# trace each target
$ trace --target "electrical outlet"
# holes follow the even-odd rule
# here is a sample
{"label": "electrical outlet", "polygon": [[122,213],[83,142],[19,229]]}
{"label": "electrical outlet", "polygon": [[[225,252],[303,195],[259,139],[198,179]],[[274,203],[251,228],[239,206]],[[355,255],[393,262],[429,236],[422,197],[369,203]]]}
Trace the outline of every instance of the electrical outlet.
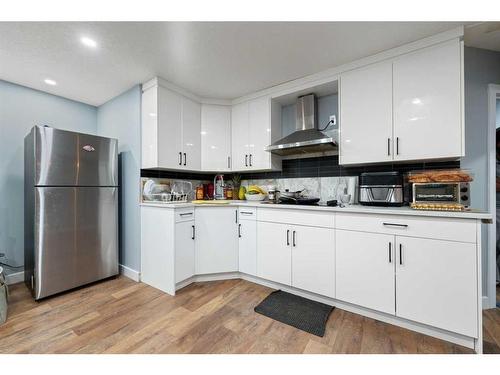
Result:
{"label": "electrical outlet", "polygon": [[329,119],[331,123],[331,125],[336,125],[337,123],[336,119],[336,115],[331,115]]}

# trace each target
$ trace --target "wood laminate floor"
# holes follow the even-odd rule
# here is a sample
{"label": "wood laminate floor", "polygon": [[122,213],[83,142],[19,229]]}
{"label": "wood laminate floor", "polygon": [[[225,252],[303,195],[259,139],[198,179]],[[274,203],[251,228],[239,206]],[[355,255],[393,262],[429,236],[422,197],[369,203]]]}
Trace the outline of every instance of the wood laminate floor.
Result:
{"label": "wood laminate floor", "polygon": [[[174,297],[141,283],[137,283],[124,277],[118,277],[38,302],[34,302],[24,284],[12,285],[8,321],[0,327],[0,353],[472,353],[469,349],[401,328],[338,309],[334,310],[329,319],[324,337],[320,338],[255,313],[252,309],[273,290],[242,280],[233,280],[199,283],[184,288]],[[484,350],[488,353],[500,353],[500,309],[484,311]]]}

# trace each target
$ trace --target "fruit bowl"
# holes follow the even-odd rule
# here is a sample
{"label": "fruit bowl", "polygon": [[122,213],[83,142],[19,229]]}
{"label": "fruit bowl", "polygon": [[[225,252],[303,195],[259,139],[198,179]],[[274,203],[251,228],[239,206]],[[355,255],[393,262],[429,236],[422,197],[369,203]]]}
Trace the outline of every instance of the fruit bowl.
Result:
{"label": "fruit bowl", "polygon": [[265,199],[266,198],[266,194],[249,194],[247,193],[245,194],[246,200],[251,201],[261,201]]}

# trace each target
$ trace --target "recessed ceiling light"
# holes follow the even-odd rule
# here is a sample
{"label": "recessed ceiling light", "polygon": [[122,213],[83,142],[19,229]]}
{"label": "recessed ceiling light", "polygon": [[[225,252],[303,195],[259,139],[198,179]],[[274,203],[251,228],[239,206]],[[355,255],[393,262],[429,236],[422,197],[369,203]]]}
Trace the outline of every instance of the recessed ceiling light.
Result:
{"label": "recessed ceiling light", "polygon": [[86,37],[81,37],[80,40],[85,46],[93,48],[97,47],[97,42],[94,40],[90,38]]}
{"label": "recessed ceiling light", "polygon": [[44,80],[45,83],[49,85],[53,86],[57,85],[57,82],[51,79],[48,78]]}

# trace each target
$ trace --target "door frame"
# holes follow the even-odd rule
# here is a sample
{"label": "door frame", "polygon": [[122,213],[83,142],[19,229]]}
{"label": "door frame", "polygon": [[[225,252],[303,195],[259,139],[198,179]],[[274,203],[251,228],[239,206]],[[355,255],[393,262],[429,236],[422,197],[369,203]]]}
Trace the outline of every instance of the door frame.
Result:
{"label": "door frame", "polygon": [[500,85],[496,84],[489,84],[488,87],[488,185],[489,189],[488,200],[488,208],[492,216],[492,226],[488,228],[488,252],[487,257],[488,261],[487,278],[487,305],[482,308],[496,308],[496,140],[496,101],[500,96]]}

